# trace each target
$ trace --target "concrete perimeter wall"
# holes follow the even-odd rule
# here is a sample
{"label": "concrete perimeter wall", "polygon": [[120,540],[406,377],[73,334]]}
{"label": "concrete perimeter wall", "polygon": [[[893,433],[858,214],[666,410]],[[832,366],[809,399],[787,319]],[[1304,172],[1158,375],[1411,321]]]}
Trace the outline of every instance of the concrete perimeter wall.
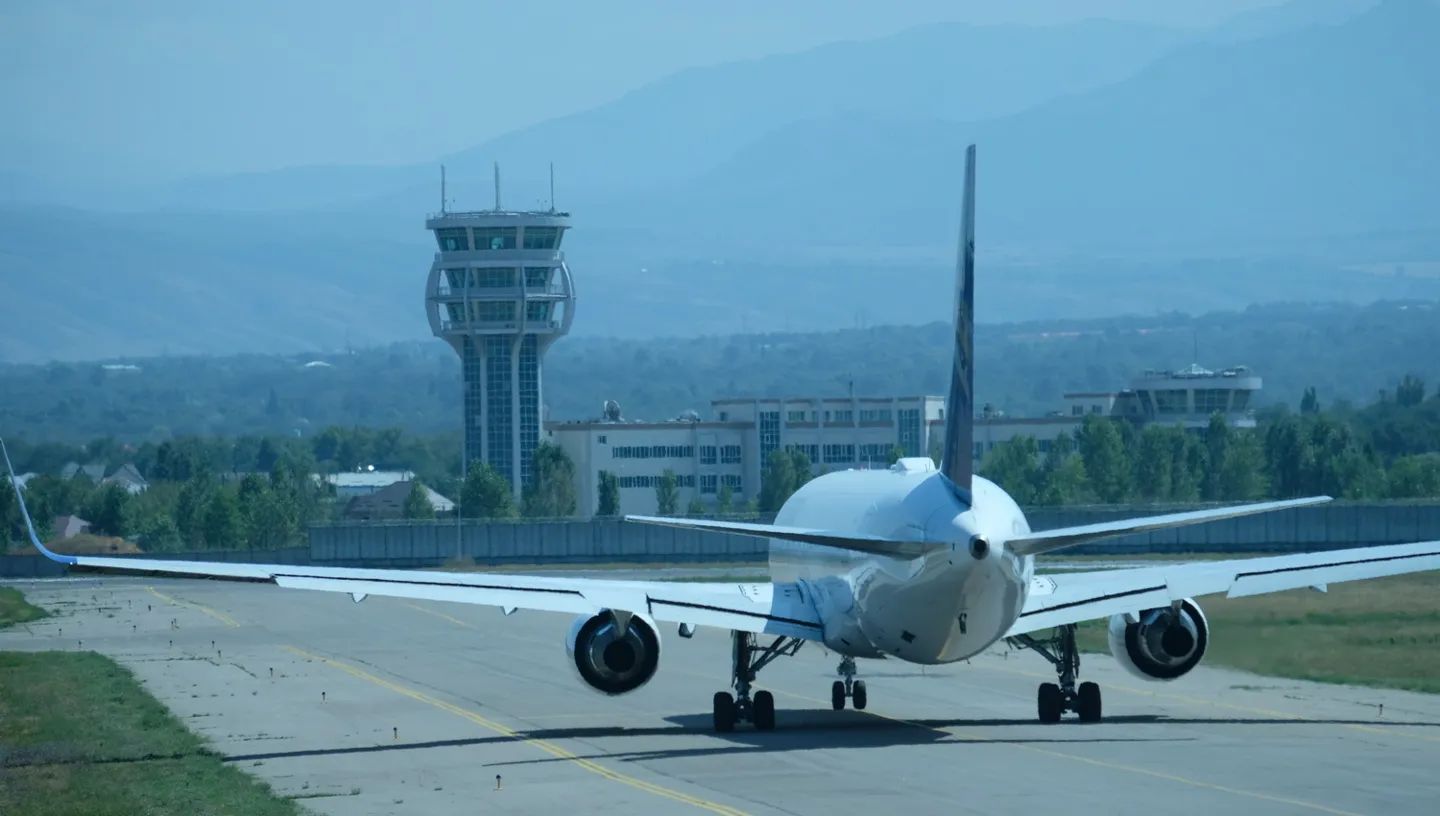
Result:
{"label": "concrete perimeter wall", "polygon": [[[395,522],[318,525],[310,528],[309,547],[253,551],[203,551],[145,556],[172,559],[389,568],[434,567],[459,554],[480,564],[729,563],[759,562],[767,557],[765,540],[595,519],[590,521],[492,522]],[[1065,551],[1078,554],[1110,554],[1206,552],[1276,553],[1440,540],[1440,504],[1390,503],[1334,503],[1122,538]],[[1035,530],[1097,523],[1195,508],[1140,506],[1034,508],[1027,516]],[[64,567],[36,556],[0,556],[0,577],[50,577],[64,574]]]}

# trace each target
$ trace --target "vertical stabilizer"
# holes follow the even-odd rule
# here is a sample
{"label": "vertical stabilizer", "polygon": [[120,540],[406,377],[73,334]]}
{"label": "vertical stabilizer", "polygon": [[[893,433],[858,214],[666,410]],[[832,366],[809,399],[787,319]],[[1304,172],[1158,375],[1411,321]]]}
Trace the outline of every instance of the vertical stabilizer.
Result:
{"label": "vertical stabilizer", "polygon": [[973,389],[974,297],[974,226],[976,149],[973,144],[967,148],[966,157],[962,216],[957,263],[957,283],[955,304],[953,365],[946,408],[945,433],[941,472],[968,501],[973,471],[973,427],[974,405]]}

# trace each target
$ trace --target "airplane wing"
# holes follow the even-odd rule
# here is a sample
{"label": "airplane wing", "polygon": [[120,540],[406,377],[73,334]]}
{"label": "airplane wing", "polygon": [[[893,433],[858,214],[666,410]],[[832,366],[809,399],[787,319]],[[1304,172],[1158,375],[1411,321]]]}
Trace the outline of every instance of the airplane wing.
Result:
{"label": "airplane wing", "polygon": [[632,515],[627,515],[623,519],[628,522],[770,539],[777,539],[815,544],[870,554],[912,558],[919,556],[930,550],[949,548],[946,543],[891,539],[857,533],[845,533],[816,529],[764,524]]}
{"label": "airplane wing", "polygon": [[1263,513],[1314,505],[1331,501],[1329,495],[1306,498],[1229,506],[1203,510],[1137,518],[1035,532],[1006,539],[1005,546],[1020,555],[1036,555],[1095,541],[1126,535],[1197,524]]}
{"label": "airplane wing", "polygon": [[1181,599],[1223,593],[1232,598],[1310,587],[1324,591],[1328,584],[1440,569],[1440,540],[1410,544],[1356,548],[1299,554],[1102,571],[1035,576],[1022,613],[1006,636],[1014,636],[1071,623],[1166,606]]}
{"label": "airplane wing", "polygon": [[[821,621],[811,598],[795,583],[720,583],[618,580],[458,572],[386,570],[61,555],[46,548],[36,533],[18,485],[13,485],[32,545],[46,558],[78,568],[109,572],[201,577],[224,580],[271,583],[281,587],[347,593],[357,602],[371,595],[498,606],[508,614],[517,609],[590,614],[609,609],[648,615],[657,622],[683,623],[814,640],[822,639]],[[7,469],[11,466],[4,452]]]}

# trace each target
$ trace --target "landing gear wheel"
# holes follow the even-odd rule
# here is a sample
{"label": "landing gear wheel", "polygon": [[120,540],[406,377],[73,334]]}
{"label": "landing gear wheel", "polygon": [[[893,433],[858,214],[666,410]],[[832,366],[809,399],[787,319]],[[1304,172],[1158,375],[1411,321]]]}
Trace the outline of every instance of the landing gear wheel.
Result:
{"label": "landing gear wheel", "polygon": [[1102,701],[1100,687],[1095,682],[1084,682],[1079,684],[1077,692],[1076,709],[1081,722],[1099,722],[1102,717]]}
{"label": "landing gear wheel", "polygon": [[856,680],[853,685],[851,694],[853,707],[857,710],[865,710],[867,703],[867,692],[865,682]]}
{"label": "landing gear wheel", "polygon": [[845,708],[846,692],[845,685],[841,680],[837,680],[832,683],[832,696],[831,700],[833,709],[838,711]]}
{"label": "landing gear wheel", "polygon": [[1041,723],[1059,723],[1064,706],[1064,699],[1059,685],[1052,683],[1043,683],[1038,686],[1037,699],[1038,718]]}
{"label": "landing gear wheel", "polygon": [[756,729],[762,731],[769,731],[775,728],[775,714],[774,699],[771,692],[762,690],[755,693],[753,699],[751,717]]}
{"label": "landing gear wheel", "polygon": [[730,693],[722,691],[714,693],[713,702],[713,723],[715,732],[728,732],[733,731],[736,719],[736,712],[734,699]]}

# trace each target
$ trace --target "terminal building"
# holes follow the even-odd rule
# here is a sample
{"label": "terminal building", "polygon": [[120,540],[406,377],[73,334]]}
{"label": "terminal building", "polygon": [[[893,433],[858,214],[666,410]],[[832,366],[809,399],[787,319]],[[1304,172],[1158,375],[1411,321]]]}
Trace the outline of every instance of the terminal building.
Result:
{"label": "terminal building", "polygon": [[542,362],[547,348],[570,329],[574,314],[574,288],[561,246],[570,222],[568,212],[501,210],[497,193],[496,209],[466,212],[441,212],[428,218],[425,226],[433,232],[437,245],[426,288],[425,304],[433,333],[450,344],[461,357],[463,384],[464,462],[484,461],[508,478],[517,500],[531,479],[533,455],[542,433]]}
{"label": "terminal building", "polygon": [[[729,486],[736,511],[759,494],[763,468],[773,450],[794,448],[803,451],[812,463],[812,475],[842,469],[887,467],[897,454],[936,456],[944,431],[945,399],[940,396],[815,398],[715,399],[709,420],[694,414],[662,422],[625,421],[615,403],[607,403],[603,418],[589,421],[546,423],[546,436],[565,450],[575,464],[578,514],[590,518],[598,507],[600,472],[611,472],[618,477],[621,513],[652,514],[657,511],[656,485],[667,469],[675,474],[681,511],[695,498],[713,509],[723,486]],[[1213,413],[1220,412],[1232,427],[1255,427],[1251,403],[1262,382],[1243,367],[1214,372],[1193,366],[1179,371],[1147,371],[1123,391],[1065,393],[1063,408],[1043,417],[1010,417],[988,407],[975,418],[974,454],[979,461],[998,444],[1019,436],[1033,437],[1044,453],[1061,434],[1073,435],[1088,414],[1126,418],[1139,425],[1158,424],[1206,428]]]}

